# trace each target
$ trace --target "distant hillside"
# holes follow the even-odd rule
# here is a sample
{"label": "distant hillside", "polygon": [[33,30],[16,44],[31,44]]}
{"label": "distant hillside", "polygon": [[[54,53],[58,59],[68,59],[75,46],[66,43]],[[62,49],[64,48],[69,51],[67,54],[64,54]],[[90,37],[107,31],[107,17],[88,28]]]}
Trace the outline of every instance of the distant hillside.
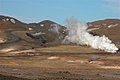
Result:
{"label": "distant hillside", "polygon": [[104,19],[106,20],[101,20],[93,22],[90,22],[88,23],[89,27],[88,31],[91,32],[96,33],[94,34],[105,35],[107,36],[115,42],[120,42],[120,19]]}
{"label": "distant hillside", "polygon": [[0,32],[3,31],[10,30],[8,31],[13,30],[26,30],[27,28],[27,24],[25,23],[23,23],[16,19],[12,17],[4,16],[0,16]]}
{"label": "distant hillside", "polygon": [[37,45],[41,45],[47,43],[47,45],[51,45],[60,44],[61,40],[63,40],[63,39],[66,34],[65,28],[66,29],[63,25],[62,27],[61,25],[49,20],[45,20],[38,23],[31,23],[27,24],[20,21],[14,18],[6,16],[0,16],[0,37],[1,43],[5,43],[3,42],[8,43],[9,41],[9,43],[17,41],[17,42],[22,41],[29,43],[35,44]]}
{"label": "distant hillside", "polygon": [[[4,16],[1,15],[0,18],[0,43],[10,43],[8,44],[16,43],[16,42],[20,44],[20,45],[24,44],[24,45],[33,46],[34,44],[34,47],[38,45],[38,46],[45,45],[56,45],[61,43],[61,42],[67,34],[66,27],[63,26],[55,22],[49,20],[45,20],[38,23],[28,23],[30,24],[24,23],[12,17]],[[115,42],[118,43],[120,43],[120,19],[107,19],[105,20],[101,20],[93,22],[89,22],[87,23],[89,27],[87,30],[91,33],[94,34],[101,35],[99,36],[105,35],[107,36]],[[29,45],[28,44],[29,42]]]}
{"label": "distant hillside", "polygon": [[89,22],[88,24],[90,27],[91,28],[95,27],[93,28],[99,28],[97,27],[102,28],[109,28],[113,27],[120,26],[120,19],[104,19],[106,20],[101,20],[93,22]]}

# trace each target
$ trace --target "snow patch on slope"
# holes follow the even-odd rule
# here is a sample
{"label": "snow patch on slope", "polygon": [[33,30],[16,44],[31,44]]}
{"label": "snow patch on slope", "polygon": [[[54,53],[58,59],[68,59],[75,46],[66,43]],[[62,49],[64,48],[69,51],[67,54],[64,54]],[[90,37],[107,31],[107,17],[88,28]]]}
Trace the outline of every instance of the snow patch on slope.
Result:
{"label": "snow patch on slope", "polygon": [[90,28],[92,29],[87,29],[87,31],[91,31],[96,30],[101,28]]}
{"label": "snow patch on slope", "polygon": [[118,24],[112,24],[114,25],[109,25],[108,28],[110,28],[118,26]]}
{"label": "snow patch on slope", "polygon": [[10,19],[11,22],[15,24],[16,23],[14,19]]}

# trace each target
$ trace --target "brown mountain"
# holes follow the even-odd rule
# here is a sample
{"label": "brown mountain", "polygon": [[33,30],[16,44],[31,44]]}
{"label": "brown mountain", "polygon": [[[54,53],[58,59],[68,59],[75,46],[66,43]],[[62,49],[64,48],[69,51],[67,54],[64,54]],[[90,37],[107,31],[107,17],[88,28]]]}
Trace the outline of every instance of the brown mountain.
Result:
{"label": "brown mountain", "polygon": [[[65,27],[58,24],[54,22],[49,20],[45,20],[38,23],[32,23],[28,24],[21,22],[18,20],[14,18],[6,16],[0,16],[0,43],[8,43],[13,45],[14,42],[15,46],[17,44],[21,45],[21,48],[24,44],[26,46],[37,47],[45,45],[49,46],[50,45],[55,45],[60,44],[61,40],[63,39],[66,34],[65,31]],[[8,47],[8,44],[7,45]]]}
{"label": "brown mountain", "polygon": [[[67,34],[66,29],[63,25],[62,27],[61,25],[49,20],[45,20],[38,23],[28,23],[30,24],[24,23],[12,17],[4,16],[0,16],[0,43],[2,43],[1,45],[4,45],[3,43],[10,43],[5,45],[7,46],[10,45],[8,46],[18,45],[19,43],[19,47],[26,48],[28,48],[28,45],[30,48],[34,47],[47,46],[51,45],[49,46],[60,44],[62,40],[63,40],[66,35]],[[105,35],[107,36],[115,42],[118,43],[120,43],[120,20],[118,19],[107,19],[105,20],[101,20],[93,22],[89,22],[88,25],[89,26],[88,30],[90,33],[100,35],[100,36]]]}
{"label": "brown mountain", "polygon": [[10,30],[8,31],[13,30],[26,30],[27,24],[19,21],[19,20],[16,19],[12,17],[4,16],[0,15],[0,32],[2,31],[6,31]]}
{"label": "brown mountain", "polygon": [[106,35],[107,36],[115,42],[119,43],[120,41],[120,19],[104,19],[106,20],[101,20],[93,22],[90,22],[88,23],[89,27],[88,31],[96,34],[102,35]]}

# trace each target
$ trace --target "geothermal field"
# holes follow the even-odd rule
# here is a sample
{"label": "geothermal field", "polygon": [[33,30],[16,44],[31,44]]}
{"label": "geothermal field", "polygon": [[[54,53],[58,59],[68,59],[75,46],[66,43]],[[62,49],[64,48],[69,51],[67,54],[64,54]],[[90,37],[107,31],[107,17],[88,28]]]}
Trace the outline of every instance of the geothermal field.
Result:
{"label": "geothermal field", "polygon": [[1,15],[0,18],[0,80],[120,80],[120,26],[120,20],[118,19],[109,19],[101,20],[93,22],[83,23],[74,18],[73,17],[66,20],[66,24],[65,25],[61,25],[49,20],[45,20],[38,23],[24,23],[12,17],[4,16]]}

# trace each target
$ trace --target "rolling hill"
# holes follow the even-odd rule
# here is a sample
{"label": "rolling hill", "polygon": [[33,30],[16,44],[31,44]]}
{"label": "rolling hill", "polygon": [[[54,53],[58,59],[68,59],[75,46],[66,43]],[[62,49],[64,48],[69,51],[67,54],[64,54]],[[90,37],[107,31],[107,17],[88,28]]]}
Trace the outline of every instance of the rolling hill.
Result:
{"label": "rolling hill", "polygon": [[[61,44],[62,41],[67,34],[66,27],[63,26],[54,22],[49,20],[45,20],[38,23],[24,23],[12,17],[4,16],[0,15],[0,44],[3,45],[5,44],[7,47],[9,43],[9,46],[20,44],[18,46],[23,48],[27,46],[31,46],[31,48],[35,47],[46,46],[52,46]],[[114,43],[119,44],[120,44],[120,19],[104,19],[106,20],[101,20],[87,23],[89,27],[87,30],[89,33],[102,36],[103,35],[105,35],[109,37]]]}
{"label": "rolling hill", "polygon": [[11,46],[19,44],[18,46],[23,48],[27,46],[27,47],[30,46],[32,47],[30,48],[44,46],[50,46],[48,45],[52,46],[60,44],[66,34],[65,29],[67,29],[63,26],[61,26],[61,25],[49,20],[45,20],[38,23],[28,23],[30,24],[24,23],[12,17],[4,16],[0,16],[0,42],[2,46],[3,44],[2,48],[5,44],[7,47],[11,47]]}
{"label": "rolling hill", "polygon": [[101,35],[105,35],[111,39],[113,41],[117,43],[119,43],[120,41],[120,19],[104,19],[106,20],[101,20],[93,22],[90,22],[88,23],[89,27],[88,31],[91,32]]}

